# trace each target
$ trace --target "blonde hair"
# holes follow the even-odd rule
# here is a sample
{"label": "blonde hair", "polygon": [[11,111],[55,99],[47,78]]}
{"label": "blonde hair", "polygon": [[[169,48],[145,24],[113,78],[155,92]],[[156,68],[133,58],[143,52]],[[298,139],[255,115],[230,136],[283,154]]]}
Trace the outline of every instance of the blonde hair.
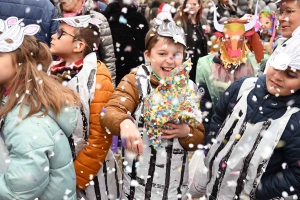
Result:
{"label": "blonde hair", "polygon": [[[0,110],[0,117],[4,116],[14,108],[23,97],[18,117],[22,117],[22,109],[24,105],[28,105],[31,108],[24,118],[24,119],[39,112],[43,108],[45,109],[42,115],[47,115],[51,108],[56,116],[57,116],[66,105],[71,105],[78,104],[80,107],[80,100],[77,94],[72,90],[64,86],[44,71],[42,69],[49,66],[52,61],[52,56],[47,45],[37,40],[35,37],[26,35],[22,44],[18,49],[11,53],[13,65],[16,65],[16,74],[11,83],[7,101],[5,105]],[[1,101],[7,88],[2,85],[0,88]]]}

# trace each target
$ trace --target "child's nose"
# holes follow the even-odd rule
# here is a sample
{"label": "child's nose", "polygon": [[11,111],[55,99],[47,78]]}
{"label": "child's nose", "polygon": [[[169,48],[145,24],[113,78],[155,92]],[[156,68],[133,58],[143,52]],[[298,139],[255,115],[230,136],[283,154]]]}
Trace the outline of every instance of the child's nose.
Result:
{"label": "child's nose", "polygon": [[57,38],[57,33],[55,33],[51,35],[52,40],[53,39]]}
{"label": "child's nose", "polygon": [[174,63],[174,58],[175,57],[171,56],[167,58],[166,61],[166,62],[171,64]]}
{"label": "child's nose", "polygon": [[282,76],[282,71],[279,70],[275,72],[274,77],[274,78],[278,80],[282,80],[283,74]]}

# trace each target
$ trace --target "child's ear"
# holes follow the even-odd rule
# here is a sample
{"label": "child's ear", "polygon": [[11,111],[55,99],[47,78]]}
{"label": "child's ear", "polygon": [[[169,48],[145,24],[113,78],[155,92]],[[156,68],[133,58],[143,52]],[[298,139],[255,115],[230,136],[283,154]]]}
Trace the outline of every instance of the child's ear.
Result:
{"label": "child's ear", "polygon": [[147,49],[144,53],[144,58],[145,56],[146,61],[150,63],[150,53]]}
{"label": "child's ear", "polygon": [[80,53],[84,51],[86,47],[86,44],[85,43],[81,41],[78,41],[74,43],[73,52],[76,53]]}

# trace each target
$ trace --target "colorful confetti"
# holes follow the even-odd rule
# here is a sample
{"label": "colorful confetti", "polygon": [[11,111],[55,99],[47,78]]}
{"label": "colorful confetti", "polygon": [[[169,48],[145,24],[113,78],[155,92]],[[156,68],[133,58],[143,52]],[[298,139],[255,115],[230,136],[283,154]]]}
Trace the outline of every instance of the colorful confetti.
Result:
{"label": "colorful confetti", "polygon": [[191,69],[192,64],[189,59],[181,65],[172,70],[171,76],[165,78],[162,84],[152,91],[149,96],[146,97],[144,101],[144,119],[145,127],[147,128],[150,139],[150,143],[153,145],[154,149],[161,147],[162,141],[162,130],[167,130],[168,128],[167,123],[185,123],[192,127],[196,127],[197,121],[201,122],[201,113],[199,109],[200,103],[200,95],[195,84],[192,88],[189,84],[189,73]]}

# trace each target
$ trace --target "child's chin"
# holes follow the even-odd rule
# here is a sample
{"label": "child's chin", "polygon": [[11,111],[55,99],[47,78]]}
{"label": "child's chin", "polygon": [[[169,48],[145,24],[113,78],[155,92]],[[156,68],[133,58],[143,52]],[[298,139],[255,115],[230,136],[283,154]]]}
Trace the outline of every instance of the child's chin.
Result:
{"label": "child's chin", "polygon": [[163,73],[162,78],[167,77],[169,77],[171,75],[171,71],[169,72],[163,71]]}
{"label": "child's chin", "polygon": [[50,48],[50,52],[51,54],[55,54],[56,53],[54,49]]}

